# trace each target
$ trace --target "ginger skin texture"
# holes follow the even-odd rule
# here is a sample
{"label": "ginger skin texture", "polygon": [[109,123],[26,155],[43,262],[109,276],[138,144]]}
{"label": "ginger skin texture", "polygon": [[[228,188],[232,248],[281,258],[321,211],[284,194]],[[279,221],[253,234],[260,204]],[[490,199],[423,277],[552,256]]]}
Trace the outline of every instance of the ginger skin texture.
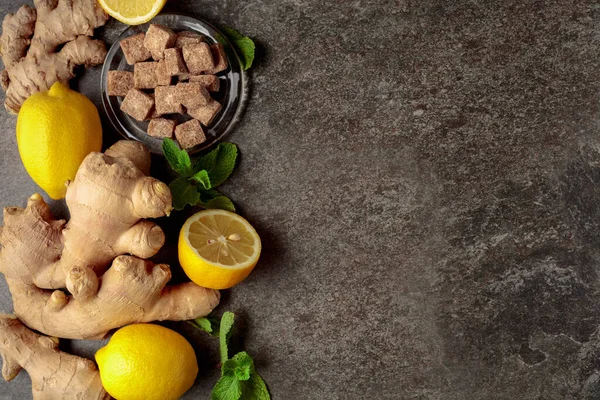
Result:
{"label": "ginger skin texture", "polygon": [[[101,9],[96,0],[34,0],[35,9],[27,5],[22,6],[15,14],[9,14],[4,18],[0,40],[0,52],[5,68],[0,74],[0,84],[6,92],[5,108],[12,113],[17,113],[25,100],[34,93],[47,90],[57,81],[67,84],[74,75],[74,66],[81,65],[88,67],[102,64],[106,55],[106,47],[102,41],[91,39],[94,29],[104,25],[108,19],[108,15]],[[64,45],[60,51],[55,52],[60,45]]]}
{"label": "ginger skin texture", "polygon": [[[192,283],[166,286],[171,277],[169,266],[162,264],[157,265],[142,259],[154,255],[164,244],[164,234],[159,227],[143,218],[159,217],[168,214],[172,208],[170,191],[165,184],[144,174],[149,171],[150,154],[140,142],[120,141],[103,153],[92,153],[84,159],[73,181],[67,189],[66,202],[71,214],[71,221],[55,220],[41,195],[30,196],[26,208],[10,207],[4,209],[4,225],[0,231],[0,271],[4,274],[13,298],[14,312],[27,326],[48,335],[72,339],[102,339],[110,330],[132,323],[160,320],[187,320],[206,315],[219,303],[219,291],[202,288]],[[66,288],[70,294],[60,290],[46,290]]]}
{"label": "ginger skin texture", "polygon": [[86,157],[79,168],[75,178],[67,188],[66,203],[71,215],[70,221],[55,220],[39,195],[33,195],[26,210],[16,207],[8,207],[4,209],[5,226],[0,235],[0,243],[4,246],[0,253],[0,271],[9,279],[16,279],[24,283],[47,289],[65,288],[67,274],[74,267],[88,267],[99,277],[119,254],[130,254],[142,258],[148,258],[156,254],[164,244],[165,239],[163,231],[155,224],[143,219],[160,217],[169,214],[172,208],[172,200],[169,188],[162,182],[147,175],[150,165],[150,154],[141,143],[133,141],[120,141],[104,153],[92,153]]}
{"label": "ginger skin texture", "polygon": [[6,381],[12,381],[23,368],[29,373],[32,383],[33,400],[53,400],[57,399],[72,400],[107,400],[111,398],[103,388],[98,370],[95,364],[90,360],[65,353],[58,349],[58,340],[37,334],[27,328],[17,319],[13,316],[7,315],[0,315],[0,352],[3,361],[2,374]]}
{"label": "ginger skin texture", "polygon": [[219,291],[203,288],[192,283],[166,286],[171,277],[170,268],[164,264],[157,264],[131,256],[119,256],[114,261],[111,267],[101,278],[97,278],[93,271],[84,267],[74,267],[67,278],[67,288],[72,295],[66,295],[62,290],[50,291],[26,285],[18,281],[7,279],[14,303],[14,313],[28,326],[47,335],[71,339],[103,339],[108,335],[109,331],[132,323],[140,323],[161,320],[188,320],[207,315],[218,305],[220,298]]}

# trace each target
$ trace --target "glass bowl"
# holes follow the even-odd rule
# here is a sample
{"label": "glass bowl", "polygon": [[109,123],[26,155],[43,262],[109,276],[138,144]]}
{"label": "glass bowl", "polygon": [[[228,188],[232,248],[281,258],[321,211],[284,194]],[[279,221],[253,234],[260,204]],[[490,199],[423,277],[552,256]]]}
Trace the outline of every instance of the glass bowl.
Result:
{"label": "glass bowl", "polygon": [[[220,91],[210,95],[222,104],[222,109],[209,127],[205,128],[206,141],[187,150],[191,154],[207,149],[233,130],[234,126],[240,119],[248,96],[248,79],[242,67],[240,59],[231,45],[224,35],[214,27],[206,22],[185,15],[173,14],[161,14],[148,23],[136,26],[131,26],[122,33],[108,51],[101,75],[101,89],[103,106],[110,121],[116,130],[127,139],[132,139],[142,142],[154,154],[162,154],[162,140],[147,135],[148,121],[139,122],[120,110],[123,97],[108,96],[107,85],[107,78],[109,70],[120,70],[133,71],[133,66],[127,64],[120,46],[121,40],[138,33],[147,31],[150,23],[155,23],[163,25],[175,31],[190,30],[204,35],[208,44],[219,42],[223,44],[228,60],[229,65],[228,69],[217,74],[220,79]],[[180,123],[190,119],[189,116],[177,115],[173,117]]]}

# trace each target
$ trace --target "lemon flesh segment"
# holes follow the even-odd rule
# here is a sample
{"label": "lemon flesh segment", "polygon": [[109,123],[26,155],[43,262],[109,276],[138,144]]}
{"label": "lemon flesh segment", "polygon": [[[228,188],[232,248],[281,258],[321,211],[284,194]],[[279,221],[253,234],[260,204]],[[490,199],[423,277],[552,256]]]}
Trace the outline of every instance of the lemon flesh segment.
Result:
{"label": "lemon flesh segment", "polygon": [[179,252],[180,262],[184,270],[191,280],[201,286],[216,289],[223,289],[231,287],[246,278],[255,266],[260,256],[261,246],[260,238],[253,227],[244,219],[236,214],[221,210],[207,210],[196,214],[186,221],[180,233]]}
{"label": "lemon flesh segment", "polygon": [[130,25],[136,25],[146,23],[157,15],[162,9],[166,3],[166,0],[99,0],[99,3],[104,10],[110,15],[121,22]]}

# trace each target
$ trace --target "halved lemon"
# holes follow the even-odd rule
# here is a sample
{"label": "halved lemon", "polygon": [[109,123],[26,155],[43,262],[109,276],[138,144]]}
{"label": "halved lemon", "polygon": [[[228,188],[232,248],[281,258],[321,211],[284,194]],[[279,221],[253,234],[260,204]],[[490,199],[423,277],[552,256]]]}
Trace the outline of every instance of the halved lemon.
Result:
{"label": "halved lemon", "polygon": [[98,0],[101,7],[111,16],[123,23],[130,25],[137,25],[145,23],[149,21],[159,13],[166,3],[166,0]]}
{"label": "halved lemon", "polygon": [[237,284],[247,277],[258,262],[261,250],[261,243],[260,238],[255,229],[245,219],[234,213],[223,210],[212,209],[196,213],[187,220],[180,231],[178,250],[180,264],[189,278],[199,286],[214,289],[227,289]]}

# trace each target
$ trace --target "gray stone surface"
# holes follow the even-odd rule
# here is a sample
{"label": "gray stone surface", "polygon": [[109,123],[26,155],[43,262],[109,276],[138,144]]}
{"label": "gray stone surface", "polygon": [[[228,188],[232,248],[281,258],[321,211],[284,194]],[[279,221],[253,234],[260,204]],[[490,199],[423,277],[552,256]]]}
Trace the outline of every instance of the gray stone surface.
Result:
{"label": "gray stone surface", "polygon": [[[600,399],[600,226],[600,152],[598,95],[600,87],[600,5],[597,1],[435,0],[327,1],[306,0],[172,1],[166,8],[200,17],[221,26],[230,25],[255,38],[261,47],[252,75],[252,95],[245,117],[230,139],[239,145],[243,156],[239,169],[224,189],[263,236],[264,257],[250,279],[227,293],[218,311],[231,310],[240,314],[239,343],[252,354],[275,399]],[[14,118],[3,113],[0,117],[0,205],[21,205],[37,189],[21,167],[14,138]],[[185,399],[206,398],[219,373],[212,367],[218,359],[215,344],[184,324],[172,324],[195,342],[203,372]],[[24,372],[10,384],[0,381],[0,399],[24,399],[30,396],[30,381]],[[98,70],[88,72],[74,85],[99,104]],[[176,233],[185,215],[160,222],[171,234],[170,243],[160,257],[176,265],[173,252]],[[124,27],[113,21],[99,33],[110,43]],[[98,343],[73,343],[73,351],[91,356]],[[11,311],[10,298],[2,280],[0,304],[3,311]],[[1,14],[15,10],[14,2],[0,0]],[[163,176],[164,165],[158,159],[153,172]],[[114,138],[106,124],[107,142]],[[59,203],[53,209],[65,213]]]}

